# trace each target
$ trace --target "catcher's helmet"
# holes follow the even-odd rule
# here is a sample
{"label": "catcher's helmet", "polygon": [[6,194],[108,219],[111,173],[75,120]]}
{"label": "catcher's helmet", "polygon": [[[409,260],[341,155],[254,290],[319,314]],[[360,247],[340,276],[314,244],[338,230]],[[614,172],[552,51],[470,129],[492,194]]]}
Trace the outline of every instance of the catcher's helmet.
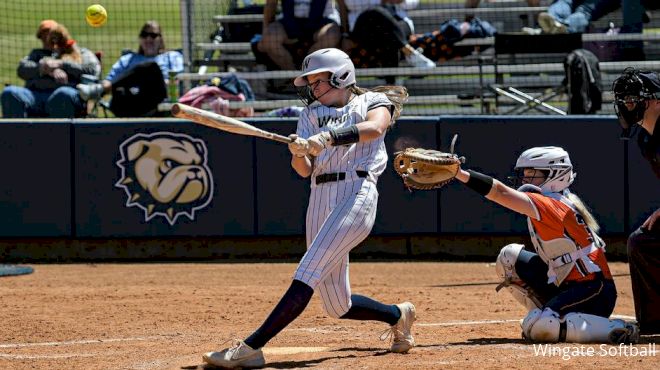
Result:
{"label": "catcher's helmet", "polygon": [[639,70],[629,67],[624,70],[623,74],[614,81],[612,88],[614,95],[614,108],[620,124],[623,129],[622,138],[629,138],[632,134],[632,128],[643,119],[645,111],[647,107],[647,101],[651,99],[658,99],[657,92],[660,92],[660,80],[657,74],[653,72]]}
{"label": "catcher's helmet", "polygon": [[520,177],[524,168],[531,168],[547,172],[546,180],[539,186],[543,192],[560,192],[569,187],[573,182],[576,176],[573,171],[573,167],[568,154],[563,148],[557,147],[550,146],[546,147],[537,147],[526,150],[521,154],[516,163],[515,169]]}

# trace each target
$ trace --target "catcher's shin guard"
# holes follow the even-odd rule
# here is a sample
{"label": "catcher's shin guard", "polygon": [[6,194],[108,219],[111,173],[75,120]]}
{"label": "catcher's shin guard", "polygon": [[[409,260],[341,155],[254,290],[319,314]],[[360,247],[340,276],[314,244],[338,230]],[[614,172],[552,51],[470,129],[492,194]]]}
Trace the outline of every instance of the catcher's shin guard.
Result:
{"label": "catcher's shin guard", "polygon": [[549,307],[544,310],[536,309],[529,312],[522,322],[523,335],[527,339],[534,342],[558,342],[581,343],[609,343],[613,344],[624,343],[636,343],[639,338],[639,330],[635,324],[628,324],[622,320],[611,320],[607,318],[589,314],[579,313],[568,313],[562,318]]}
{"label": "catcher's shin guard", "polygon": [[496,287],[496,292],[505,287],[519,303],[529,310],[542,307],[541,301],[527,285],[520,279],[515,270],[515,264],[520,253],[524,246],[521,244],[512,243],[502,248],[496,262],[496,271],[502,282]]}

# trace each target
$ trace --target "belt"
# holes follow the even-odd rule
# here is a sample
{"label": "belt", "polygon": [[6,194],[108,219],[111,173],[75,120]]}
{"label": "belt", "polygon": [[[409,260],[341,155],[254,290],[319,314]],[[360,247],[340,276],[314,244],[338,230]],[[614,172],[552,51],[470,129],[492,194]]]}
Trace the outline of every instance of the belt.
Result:
{"label": "belt", "polygon": [[[341,181],[345,180],[346,176],[346,172],[340,172],[334,173],[323,174],[316,176],[315,181],[316,185],[328,182],[334,182]],[[369,172],[365,171],[357,170],[359,171],[355,171],[358,177],[362,178],[366,178]]]}

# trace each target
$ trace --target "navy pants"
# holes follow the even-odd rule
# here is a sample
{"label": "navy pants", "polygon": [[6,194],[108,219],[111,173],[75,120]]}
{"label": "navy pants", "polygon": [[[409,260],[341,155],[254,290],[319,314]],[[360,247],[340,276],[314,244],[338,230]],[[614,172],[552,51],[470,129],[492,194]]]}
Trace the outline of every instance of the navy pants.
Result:
{"label": "navy pants", "polygon": [[558,288],[555,284],[547,284],[547,271],[548,267],[538,254],[522,250],[518,257],[515,266],[516,273],[534,292],[540,299],[544,309],[550,308],[562,316],[571,312],[577,312],[591,314],[604,317],[609,317],[614,309],[617,297],[616,288],[613,280],[603,278],[602,272],[597,273],[597,278],[591,281],[581,282],[564,282]]}

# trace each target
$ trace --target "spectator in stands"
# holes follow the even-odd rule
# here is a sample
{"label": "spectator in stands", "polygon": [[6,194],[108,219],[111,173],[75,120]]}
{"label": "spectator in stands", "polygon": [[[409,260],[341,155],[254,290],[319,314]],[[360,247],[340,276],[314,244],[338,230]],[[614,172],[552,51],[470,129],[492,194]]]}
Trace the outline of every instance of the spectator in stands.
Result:
{"label": "spectator in stands", "polygon": [[430,68],[435,67],[435,63],[416,50],[409,44],[408,39],[414,31],[413,22],[407,15],[405,10],[415,8],[420,0],[338,0],[342,31],[342,49],[350,55],[357,67],[395,67],[399,65],[400,55],[404,56],[409,66],[420,68]]}
{"label": "spectator in stands", "polygon": [[[466,8],[477,8],[482,0],[466,0],[465,5]],[[540,4],[540,0],[527,0],[528,5],[531,7],[538,7]]]}
{"label": "spectator in stands", "polygon": [[642,22],[645,11],[645,7],[649,9],[656,7],[652,2],[657,0],[556,0],[549,8],[547,12],[540,13],[538,17],[538,22],[544,33],[582,33],[586,31],[591,21],[595,21],[608,14],[615,11],[620,8],[623,8],[623,24],[621,28],[621,32],[626,33],[641,33],[642,29]]}
{"label": "spectator in stands", "polygon": [[165,46],[165,42],[162,33],[161,28],[158,22],[152,20],[147,22],[142,26],[139,36],[139,47],[137,53],[132,52],[124,54],[115,62],[110,71],[104,80],[97,84],[80,84],[76,87],[80,90],[81,95],[85,100],[92,99],[99,99],[103,94],[111,92],[113,84],[120,78],[126,78],[127,74],[137,66],[145,62],[152,61],[158,64],[162,73],[163,80],[168,84],[170,72],[178,73],[183,71],[184,67],[182,52],[176,51],[168,51]]}
{"label": "spectator in stands", "polygon": [[410,45],[420,51],[431,60],[437,62],[444,62],[452,59],[470,55],[474,52],[479,51],[490,46],[456,46],[455,44],[460,41],[467,38],[481,38],[494,36],[497,31],[491,24],[476,17],[469,17],[464,21],[460,21],[456,19],[451,19],[441,23],[439,29],[422,34],[412,34],[409,40]]}
{"label": "spectator in stands", "polygon": [[299,54],[303,56],[318,49],[335,47],[339,45],[341,34],[339,23],[339,17],[332,0],[282,0],[282,16],[276,20],[275,16],[278,0],[266,0],[264,11],[262,38],[257,45],[258,51],[265,53],[278,67],[284,70],[292,70],[296,69],[294,57],[288,48],[298,44],[308,46],[307,50],[298,50]]}
{"label": "spectator in stands", "polygon": [[25,87],[9,86],[4,89],[0,98],[2,104],[3,116],[7,118],[49,117],[54,118],[71,118],[85,115],[85,107],[84,103],[75,87],[81,80],[85,74],[98,78],[101,70],[100,63],[93,52],[78,46],[64,26],[52,20],[43,20],[39,26],[36,36],[42,43],[42,47],[32,50],[30,54],[20,62],[17,72],[19,77],[26,81]]}

